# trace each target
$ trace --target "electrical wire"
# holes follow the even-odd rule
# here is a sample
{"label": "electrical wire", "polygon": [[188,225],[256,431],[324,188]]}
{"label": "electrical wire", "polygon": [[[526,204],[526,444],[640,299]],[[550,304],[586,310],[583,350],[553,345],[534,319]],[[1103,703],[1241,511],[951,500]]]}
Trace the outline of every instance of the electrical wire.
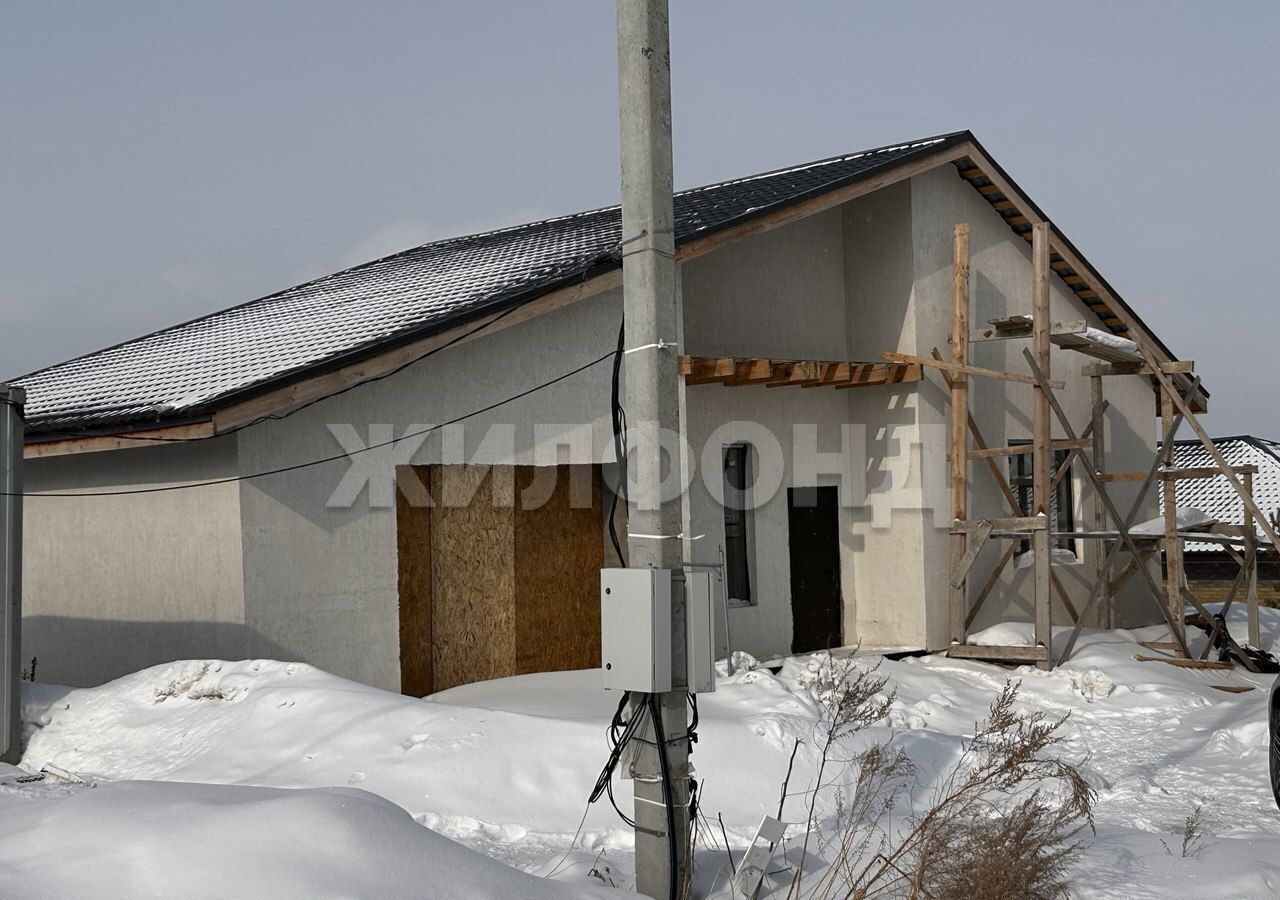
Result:
{"label": "electrical wire", "polygon": [[642,726],[647,712],[647,706],[638,706],[629,719],[623,718],[632,693],[625,690],[607,730],[610,754],[588,798],[588,805],[593,804],[603,795],[607,795],[611,804],[620,817],[629,827],[637,828],[635,821],[620,809],[613,794],[612,782],[614,772],[627,746]]}
{"label": "electrical wire", "polygon": [[616,353],[612,367],[611,390],[611,418],[617,473],[617,481],[612,496],[608,519],[608,527],[609,535],[620,566],[626,566],[626,560],[617,531],[615,515],[620,495],[625,497],[627,492],[627,459],[625,411],[620,398],[621,365],[624,357],[625,329],[625,316],[619,326]]}
{"label": "electrical wire", "polygon": [[648,698],[655,735],[657,740],[663,799],[666,814],[667,828],[669,895],[670,900],[678,900],[679,892],[675,815],[673,804],[673,796],[674,792],[659,695],[649,693]]}
{"label": "electrical wire", "polygon": [[607,353],[554,378],[496,402],[442,423],[353,450],[322,458],[252,473],[183,484],[109,491],[43,493],[13,492],[0,492],[0,496],[47,497],[59,498],[109,496],[118,496],[159,493],[199,488],[243,481],[300,470],[349,458],[358,454],[385,447],[409,439],[427,435],[440,429],[490,411],[520,399],[572,377],[614,356],[616,351],[612,350]]}

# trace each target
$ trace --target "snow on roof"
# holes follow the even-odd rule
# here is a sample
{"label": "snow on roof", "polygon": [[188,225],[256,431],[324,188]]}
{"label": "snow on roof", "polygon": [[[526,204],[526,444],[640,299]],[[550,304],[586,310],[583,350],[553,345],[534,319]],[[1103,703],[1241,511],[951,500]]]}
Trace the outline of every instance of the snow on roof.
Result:
{"label": "snow on roof", "polygon": [[[620,207],[614,206],[484,233],[429,243],[14,379],[27,393],[26,416],[32,434],[116,429],[195,419],[251,396],[335,368],[533,298],[561,286],[619,267]],[[851,154],[680,192],[675,197],[676,239],[679,244],[812,197],[972,137],[966,131]]]}
{"label": "snow on roof", "polygon": [[[1213,438],[1216,447],[1232,466],[1256,465],[1259,471],[1253,478],[1253,496],[1261,511],[1274,519],[1280,513],[1280,443],[1247,435]],[[1223,475],[1209,479],[1180,480],[1177,484],[1178,508],[1195,507],[1214,519],[1226,523],[1243,524],[1243,505]],[[1214,461],[1198,439],[1174,441],[1174,466],[1181,468],[1213,466]],[[1216,544],[1187,542],[1184,548],[1191,552],[1207,552],[1221,550]]]}

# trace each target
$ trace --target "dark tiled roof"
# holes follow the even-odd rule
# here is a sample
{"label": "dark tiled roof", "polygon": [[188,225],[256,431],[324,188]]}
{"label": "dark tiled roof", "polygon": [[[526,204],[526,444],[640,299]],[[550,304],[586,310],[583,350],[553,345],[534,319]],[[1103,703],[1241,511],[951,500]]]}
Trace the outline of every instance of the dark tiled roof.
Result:
{"label": "dark tiled roof", "polygon": [[[1247,435],[1213,438],[1216,447],[1232,466],[1256,465],[1259,471],[1253,478],[1253,497],[1262,513],[1274,517],[1280,509],[1280,443]],[[1243,521],[1243,504],[1223,475],[1209,479],[1179,480],[1177,488],[1177,505],[1181,510],[1191,506],[1222,522],[1240,525]],[[1215,462],[1198,439],[1174,441],[1174,466],[1181,468],[1213,466]],[[1217,545],[1187,542],[1186,549],[1192,552],[1205,552],[1221,550]]]}
{"label": "dark tiled roof", "polygon": [[[616,206],[427,244],[14,379],[28,394],[27,416],[31,433],[94,432],[197,419],[219,408],[320,372],[328,371],[619,266],[620,209]],[[971,137],[965,131],[852,154],[681,192],[675,198],[677,244],[683,243],[815,196]]]}

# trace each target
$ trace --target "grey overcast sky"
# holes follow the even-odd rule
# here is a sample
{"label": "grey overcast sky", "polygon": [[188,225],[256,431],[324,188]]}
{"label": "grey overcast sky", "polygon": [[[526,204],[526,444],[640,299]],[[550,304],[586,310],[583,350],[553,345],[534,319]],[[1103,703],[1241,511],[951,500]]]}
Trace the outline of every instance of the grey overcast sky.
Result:
{"label": "grey overcast sky", "polygon": [[[434,238],[617,202],[618,184],[614,8],[610,0],[539,2],[7,2],[0,20],[0,375],[15,375]],[[676,183],[684,187],[949,130],[970,128],[1175,351],[1196,361],[1214,395],[1208,426],[1216,433],[1251,432],[1280,439],[1272,376],[1280,313],[1275,297],[1280,121],[1280,2],[786,2],[762,3],[671,0]]]}

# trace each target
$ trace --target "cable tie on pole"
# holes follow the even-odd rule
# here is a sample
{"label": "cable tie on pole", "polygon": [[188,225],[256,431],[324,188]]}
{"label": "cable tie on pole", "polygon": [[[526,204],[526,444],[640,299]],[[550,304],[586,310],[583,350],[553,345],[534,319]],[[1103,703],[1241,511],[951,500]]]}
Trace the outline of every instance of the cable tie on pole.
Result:
{"label": "cable tie on pole", "polygon": [[[619,249],[644,238],[650,236],[651,232],[647,229],[642,229],[639,233],[629,238],[621,240],[616,246]],[[651,233],[655,235],[668,234],[673,234],[673,229],[660,229]]]}
{"label": "cable tie on pole", "polygon": [[621,256],[624,260],[629,256],[634,255],[639,253],[652,252],[669,259],[678,260],[676,254],[665,251],[655,247],[646,247],[622,253]]}
{"label": "cable tie on pole", "polygon": [[[628,537],[634,538],[662,540],[663,539],[684,539],[686,535],[682,532],[672,535],[650,534],[644,534],[627,532]],[[698,540],[704,538],[706,534],[699,534],[690,538],[690,540]]]}
{"label": "cable tie on pole", "polygon": [[649,349],[655,349],[663,350],[676,347],[678,345],[674,342],[668,342],[660,338],[657,342],[647,344],[628,349],[624,351],[624,355],[627,355]]}

